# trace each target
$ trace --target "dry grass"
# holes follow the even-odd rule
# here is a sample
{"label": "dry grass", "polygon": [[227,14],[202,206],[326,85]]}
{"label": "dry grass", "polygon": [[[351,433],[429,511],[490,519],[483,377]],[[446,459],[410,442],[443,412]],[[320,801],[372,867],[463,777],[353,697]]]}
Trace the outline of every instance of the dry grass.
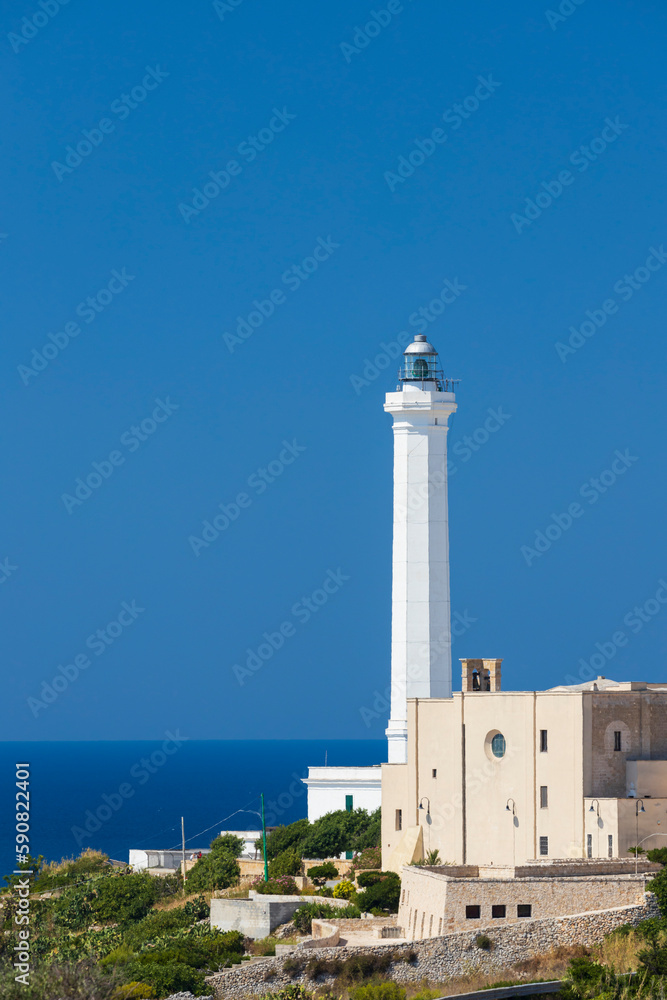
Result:
{"label": "dry grass", "polygon": [[185,895],[181,892],[173,896],[166,897],[156,902],[152,908],[153,911],[168,911],[180,907],[199,896],[203,896],[207,904],[210,906],[211,894],[199,892]]}

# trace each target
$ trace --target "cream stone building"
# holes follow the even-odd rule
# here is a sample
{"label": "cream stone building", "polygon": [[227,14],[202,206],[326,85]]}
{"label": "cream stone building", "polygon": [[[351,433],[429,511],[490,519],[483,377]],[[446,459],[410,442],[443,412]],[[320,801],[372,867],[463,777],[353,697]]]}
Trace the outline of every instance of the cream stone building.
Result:
{"label": "cream stone building", "polygon": [[628,848],[646,841],[645,848],[667,845],[667,686],[634,682],[618,683],[602,678],[579,685],[542,691],[501,691],[501,660],[463,660],[463,690],[450,698],[408,699],[408,763],[382,765],[383,866],[397,869],[437,848],[442,862],[459,865],[514,866],[536,859],[629,858]]}

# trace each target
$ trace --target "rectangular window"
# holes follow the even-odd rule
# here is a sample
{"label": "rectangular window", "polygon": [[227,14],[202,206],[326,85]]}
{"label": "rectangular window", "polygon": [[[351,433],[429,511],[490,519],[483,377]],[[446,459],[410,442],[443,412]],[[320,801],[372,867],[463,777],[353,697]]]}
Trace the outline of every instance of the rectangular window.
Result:
{"label": "rectangular window", "polygon": [[395,813],[395,831],[402,831],[402,809],[397,809]]}
{"label": "rectangular window", "polygon": [[532,906],[529,904],[518,904],[517,909],[517,917],[522,918],[531,917],[532,913]]}
{"label": "rectangular window", "polygon": [[466,905],[466,919],[480,919],[480,905]]}
{"label": "rectangular window", "polygon": [[429,937],[432,937],[433,921],[433,915],[430,916],[429,925]]}
{"label": "rectangular window", "polygon": [[441,935],[442,931],[442,918],[439,918],[438,933],[439,937]]}
{"label": "rectangular window", "polygon": [[345,795],[345,807],[346,811],[353,811],[353,795]]}
{"label": "rectangular window", "polygon": [[437,769],[433,768],[435,769],[432,769],[432,777],[435,778],[437,777]]}
{"label": "rectangular window", "polygon": [[548,836],[541,836],[539,839],[539,850],[540,856],[548,856],[549,851],[548,844]]}
{"label": "rectangular window", "polygon": [[613,858],[613,835],[608,835],[608,858]]}
{"label": "rectangular window", "polygon": [[540,752],[547,752],[548,748],[548,730],[540,730]]}
{"label": "rectangular window", "polygon": [[614,751],[621,751],[622,747],[621,746],[621,731],[614,731]]}
{"label": "rectangular window", "polygon": [[405,899],[405,889],[403,889],[401,895],[401,905],[404,903]]}
{"label": "rectangular window", "polygon": [[540,806],[544,809],[548,807],[548,786],[540,786]]}
{"label": "rectangular window", "polygon": [[504,918],[506,915],[506,905],[492,905],[492,918]]}
{"label": "rectangular window", "polygon": [[587,834],[587,843],[586,847],[587,853],[587,858],[592,858],[593,854],[592,842],[593,838],[592,839],[592,834]]}

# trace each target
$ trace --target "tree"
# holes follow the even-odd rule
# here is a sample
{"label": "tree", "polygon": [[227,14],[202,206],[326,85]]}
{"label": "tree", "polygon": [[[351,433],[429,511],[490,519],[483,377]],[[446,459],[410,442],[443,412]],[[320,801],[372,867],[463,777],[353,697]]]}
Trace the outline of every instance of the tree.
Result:
{"label": "tree", "polygon": [[[271,831],[267,836],[267,859],[271,860],[277,857],[277,855],[291,848],[296,849],[310,825],[308,819],[301,819],[287,826],[280,826]],[[262,841],[260,838],[256,843],[258,850],[262,851]]]}
{"label": "tree", "polygon": [[303,865],[300,854],[293,848],[280,852],[269,864],[269,876],[272,878],[280,876],[292,876],[301,875],[303,869]]}
{"label": "tree", "polygon": [[214,838],[210,845],[212,851],[222,851],[226,853],[231,854],[234,858],[238,858],[243,852],[245,842],[243,839],[231,833],[227,833]]}
{"label": "tree", "polygon": [[197,861],[186,877],[186,884],[188,892],[201,892],[227,888],[237,883],[240,876],[240,869],[236,858],[227,851],[218,847]]}
{"label": "tree", "polygon": [[337,878],[338,874],[338,870],[333,862],[326,862],[320,865],[311,867],[307,871],[308,876],[317,887],[321,887],[329,880]]}

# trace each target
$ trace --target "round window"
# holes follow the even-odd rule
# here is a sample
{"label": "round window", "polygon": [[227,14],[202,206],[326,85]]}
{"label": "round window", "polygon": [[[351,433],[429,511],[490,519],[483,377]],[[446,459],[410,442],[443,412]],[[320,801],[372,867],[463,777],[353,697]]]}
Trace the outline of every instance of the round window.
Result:
{"label": "round window", "polygon": [[501,758],[505,755],[506,749],[506,742],[504,736],[500,733],[496,733],[491,740],[491,748],[493,756],[497,758]]}

